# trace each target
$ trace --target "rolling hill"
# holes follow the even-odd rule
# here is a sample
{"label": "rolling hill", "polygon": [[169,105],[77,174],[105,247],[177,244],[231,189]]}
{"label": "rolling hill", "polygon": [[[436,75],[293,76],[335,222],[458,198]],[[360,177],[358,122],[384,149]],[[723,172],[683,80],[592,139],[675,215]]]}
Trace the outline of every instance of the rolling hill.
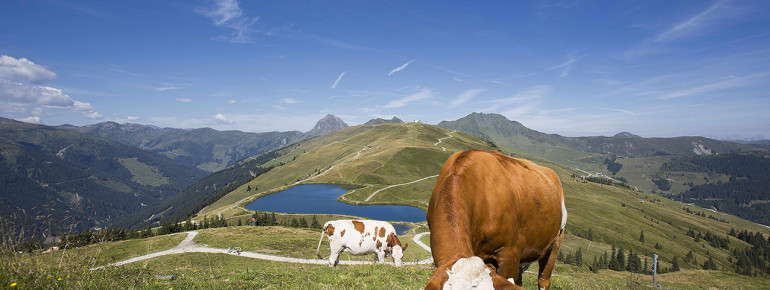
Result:
{"label": "rolling hill", "polygon": [[[279,165],[267,172],[245,183],[201,211],[198,218],[220,214],[226,217],[235,217],[251,214],[242,207],[257,197],[301,183],[339,183],[357,185],[361,187],[340,197],[341,201],[356,204],[392,204],[409,205],[425,209],[435,180],[430,179],[373,193],[390,185],[406,183],[437,174],[442,164],[451,153],[473,148],[491,150],[499,149],[492,144],[474,136],[419,123],[405,123],[350,127],[320,138],[298,143],[288,148],[286,154],[264,165]],[[720,270],[734,271],[736,266],[731,250],[751,248],[749,243],[730,237],[728,249],[713,245],[703,239],[695,239],[687,235],[691,231],[705,235],[724,237],[733,229],[769,234],[769,229],[728,214],[708,212],[699,207],[682,204],[653,194],[636,191],[625,187],[589,182],[579,177],[582,172],[506,147],[500,147],[502,151],[517,157],[524,157],[554,169],[562,179],[566,194],[569,213],[568,234],[564,248],[564,253],[573,253],[581,248],[584,259],[589,260],[610,251],[613,245],[651,259],[653,253],[660,254],[662,267],[669,267],[676,256],[681,268],[698,270],[706,260],[712,259]],[[691,251],[693,258],[683,262],[684,257]],[[639,238],[642,231],[646,239],[641,242]],[[259,188],[256,192],[247,188]]]}
{"label": "rolling hill", "polygon": [[[279,253],[283,256],[306,258],[313,255],[307,251],[318,244],[317,231],[279,227],[233,227],[253,214],[242,207],[256,198],[297,184],[308,183],[340,183],[357,185],[358,189],[341,196],[340,201],[356,204],[403,204],[425,209],[435,179],[429,178],[437,173],[449,154],[468,149],[500,150],[516,157],[529,159],[555,170],[563,181],[569,215],[563,252],[571,261],[580,250],[583,263],[579,266],[557,262],[555,286],[559,288],[644,288],[651,276],[599,269],[593,274],[591,261],[609,253],[616,247],[651,261],[653,254],[658,254],[661,269],[670,269],[675,258],[682,270],[658,276],[665,287],[684,288],[716,287],[721,288],[759,287],[768,283],[762,272],[754,272],[761,277],[749,277],[732,273],[741,269],[739,256],[752,249],[743,232],[760,233],[765,237],[770,234],[770,229],[727,214],[710,212],[696,206],[682,204],[657,195],[637,191],[624,187],[591,182],[579,177],[582,172],[506,147],[500,147],[474,136],[420,123],[355,126],[245,159],[233,167],[200,181],[185,193],[177,196],[178,200],[217,199],[198,212],[197,219],[222,215],[232,227],[202,230],[196,242],[220,248],[242,246],[249,251]],[[366,285],[405,288],[422,287],[432,271],[432,266],[409,266],[399,269],[386,266],[344,266],[351,274],[340,275],[339,270],[321,266],[270,262],[234,256],[189,253],[170,257],[161,257],[119,268],[101,270],[98,282],[80,278],[64,281],[70,285],[124,285],[118,271],[130,271],[143,279],[135,285],[173,287],[211,287],[209,279],[246,287],[322,287],[342,288]],[[154,238],[112,243],[68,251],[72,258],[65,263],[73,268],[64,272],[79,277],[82,264],[95,266],[172,247],[183,237],[163,236]],[[58,254],[30,256],[30,262],[43,264],[50,259],[60,259]],[[402,238],[407,239],[428,230],[424,223],[412,223],[415,229]],[[178,281],[155,281],[152,275],[169,275],[178,275]],[[49,285],[37,275],[27,275],[24,281]],[[416,246],[409,255],[422,258],[429,253]],[[534,275],[525,273],[525,285],[536,284]],[[386,189],[390,185],[407,183],[427,177],[424,181]],[[197,197],[185,194],[200,193],[209,188],[208,193]],[[365,277],[397,277],[404,278],[396,280]],[[702,270],[710,262],[716,270]],[[37,271],[46,275],[48,267]],[[423,236],[422,241],[428,243],[428,236]],[[288,279],[301,276],[308,279]],[[740,234],[729,235],[733,230]]]}
{"label": "rolling hill", "polygon": [[68,130],[53,127],[31,124],[0,118],[0,201],[0,215],[10,222],[15,229],[29,232],[45,230],[49,233],[65,229],[81,230],[105,225],[116,218],[139,210],[143,207],[171,197],[205,175],[204,171],[150,152],[116,142]]}
{"label": "rolling hill", "polygon": [[[730,163],[732,167],[745,165],[746,157],[759,154],[760,158],[753,158],[754,163],[764,163],[753,168],[767,167],[770,162],[760,157],[769,151],[763,145],[743,144],[700,137],[645,138],[626,132],[619,133],[612,137],[568,137],[538,132],[497,114],[472,113],[458,120],[442,122],[437,126],[469,133],[505,146],[561,164],[581,170],[580,176],[594,176],[614,178],[645,192],[660,193],[671,196],[681,194],[687,195],[687,201],[744,217],[756,222],[770,224],[770,214],[766,209],[770,195],[766,189],[770,184],[770,178],[753,178],[750,184],[742,180],[747,176],[744,172],[737,175],[735,170],[728,172],[720,168],[680,166],[684,158],[688,164],[717,158],[722,163]],[[736,194],[732,196],[721,195],[716,202],[713,193],[715,186]]]}

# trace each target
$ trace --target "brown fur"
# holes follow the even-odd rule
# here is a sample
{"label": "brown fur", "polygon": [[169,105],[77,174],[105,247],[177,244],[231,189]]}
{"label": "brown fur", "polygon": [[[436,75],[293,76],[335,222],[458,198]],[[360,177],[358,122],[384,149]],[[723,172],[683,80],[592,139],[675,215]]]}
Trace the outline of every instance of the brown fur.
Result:
{"label": "brown fur", "polygon": [[379,232],[379,236],[381,237],[385,237],[386,230],[384,229],[386,228],[380,228]]}
{"label": "brown fur", "polygon": [[360,233],[363,235],[365,230],[365,228],[364,223],[363,223],[359,221],[352,221],[353,224],[355,229]]}
{"label": "brown fur", "polygon": [[340,233],[340,237],[344,237],[345,231],[347,230],[343,229]]}
{"label": "brown fur", "polygon": [[511,158],[492,151],[469,150],[453,154],[442,168],[431,197],[427,213],[427,219],[431,232],[430,238],[434,262],[437,267],[425,289],[441,289],[448,278],[446,272],[458,259],[478,256],[490,267],[495,288],[518,288],[505,280],[512,277],[521,286],[520,263],[539,261],[538,287],[546,289],[550,288],[550,278],[563,237],[561,230],[563,191],[560,180],[554,171],[525,160]]}
{"label": "brown fur", "polygon": [[328,236],[332,236],[334,232],[335,228],[331,225],[330,224],[327,228],[327,234]]}

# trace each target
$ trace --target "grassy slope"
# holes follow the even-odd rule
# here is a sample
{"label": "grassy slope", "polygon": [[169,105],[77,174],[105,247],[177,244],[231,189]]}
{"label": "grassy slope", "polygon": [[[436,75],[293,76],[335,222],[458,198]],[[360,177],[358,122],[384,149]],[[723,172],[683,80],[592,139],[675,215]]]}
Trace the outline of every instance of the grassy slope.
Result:
{"label": "grassy slope", "polygon": [[[724,223],[686,213],[681,204],[652,195],[621,188],[585,182],[570,176],[578,172],[523,153],[515,153],[553,169],[562,177],[570,215],[563,252],[567,253],[582,248],[584,263],[590,264],[594,257],[610,251],[613,244],[651,258],[653,253],[659,254],[662,266],[667,268],[673,256],[678,256],[683,272],[663,275],[664,287],[695,288],[699,286],[715,286],[719,288],[740,288],[752,285],[766,285],[767,280],[734,275],[725,250],[713,248],[705,241],[696,242],[684,234],[691,228],[704,234],[709,231],[723,238],[731,228],[759,231],[768,236],[770,230],[755,224],[729,215],[719,214],[718,218],[729,221]],[[312,182],[358,183],[373,182],[344,196],[349,202],[362,201],[372,192],[387,185],[421,178],[442,155],[476,146],[484,149],[488,144],[472,136],[456,133],[436,146],[437,139],[446,137],[449,131],[422,124],[358,126],[289,147],[290,153],[275,162],[288,163],[248,183],[262,192],[269,192],[306,178],[313,178]],[[244,261],[229,257],[217,257],[200,254],[185,255],[187,263],[169,265],[171,258],[162,258],[149,262],[149,270],[171,269],[183,274],[203,265],[216,265],[207,269],[199,269],[219,280],[230,279],[245,287],[277,287],[282,281],[294,287],[323,286],[348,288],[372,282],[372,275],[404,274],[404,270],[385,267],[347,267],[346,275],[337,275],[323,267],[294,265],[255,261]],[[200,239],[225,248],[237,242],[256,251],[276,251],[282,255],[301,257],[311,256],[318,239],[318,232],[310,230],[290,230],[275,228],[238,228],[230,227],[215,235],[201,234]],[[557,273],[568,275],[555,282],[556,288],[623,288],[636,286],[650,277],[602,270],[598,275],[590,273],[586,267],[559,265]],[[424,208],[435,178],[421,182],[380,192],[369,203],[411,204]],[[419,278],[371,284],[385,287],[421,287],[431,271],[430,265],[407,268],[408,273]],[[245,185],[205,210],[212,214],[254,193],[245,191]],[[700,265],[712,255],[718,266],[728,272],[701,271],[699,265],[684,263],[681,258],[691,249]],[[388,176],[408,167],[407,161],[421,164],[408,169],[408,176]],[[224,265],[230,262],[261,271],[254,273]],[[426,253],[414,245],[406,252],[418,258]],[[734,238],[730,238],[730,248],[749,246]],[[234,209],[223,214],[249,214],[241,209]],[[166,285],[202,285],[192,277],[188,284],[161,284]],[[590,229],[593,233],[593,242],[584,239]],[[645,235],[644,244],[637,239],[642,229]],[[534,276],[530,275],[524,283],[534,284]],[[305,282],[291,278],[309,275]],[[261,282],[251,282],[251,275],[256,275]],[[332,165],[334,169],[319,175]],[[428,230],[423,225],[416,232]],[[446,153],[436,148],[447,147]],[[654,249],[657,242],[663,249]],[[516,152],[504,147],[505,152]]]}
{"label": "grassy slope", "polygon": [[169,184],[169,179],[163,175],[157,167],[148,165],[139,161],[135,158],[122,158],[117,161],[130,171],[133,176],[130,180],[143,185],[157,186]]}
{"label": "grassy slope", "polygon": [[[677,255],[682,268],[696,269],[699,265],[680,262],[691,249],[700,265],[712,254],[718,266],[732,272],[727,250],[713,248],[703,239],[698,244],[684,234],[691,228],[704,234],[709,231],[723,238],[732,228],[763,232],[767,236],[770,230],[753,223],[725,214],[714,214],[730,223],[724,223],[686,213],[681,204],[654,195],[616,187],[602,185],[571,178],[572,174],[580,175],[580,172],[557,165],[546,160],[506,148],[500,148],[505,152],[514,152],[515,156],[529,159],[554,169],[562,178],[569,212],[568,233],[573,234],[564,250],[570,252],[582,247],[584,260],[590,263],[594,256],[609,252],[612,244],[651,257],[653,253],[659,254],[664,267]],[[278,168],[252,181],[250,185],[267,191],[313,176],[319,168],[322,173],[332,163],[333,169],[313,179],[314,183],[351,183],[365,186],[344,195],[345,202],[363,202],[371,193],[388,185],[406,182],[437,174],[445,158],[454,152],[472,148],[489,149],[487,143],[473,136],[456,132],[436,146],[438,138],[445,138],[450,131],[429,125],[412,123],[407,124],[388,124],[371,127],[363,126],[353,127],[325,137],[298,144],[293,150],[307,153],[296,155],[296,160]],[[428,179],[418,183],[389,189],[379,192],[368,203],[413,205],[425,209],[436,179]],[[231,193],[211,207],[210,214],[249,195],[243,187]],[[743,242],[731,237],[731,248],[749,246]],[[594,242],[576,236],[586,237],[589,229],[593,232]],[[645,243],[638,241],[642,229],[645,235]],[[663,249],[654,249],[657,242]],[[703,209],[691,207],[696,212]],[[365,145],[371,147],[360,151]],[[232,212],[242,214],[242,210]],[[446,146],[447,151],[439,150]]]}
{"label": "grassy slope", "polygon": [[[435,145],[438,139],[448,137],[451,131],[420,123],[407,123],[403,124],[383,124],[375,126],[356,126],[291,146],[287,149],[292,151],[280,160],[275,160],[274,164],[287,163],[264,174],[227,195],[202,211],[203,215],[214,214],[248,197],[252,200],[261,194],[276,192],[299,181],[311,178],[306,182],[319,183],[338,183],[360,185],[366,187],[357,191],[359,196],[345,198],[350,202],[361,202],[372,192],[385,186],[412,181],[437,174],[444,162],[452,153],[473,148],[492,149],[486,142],[473,136],[456,132],[451,134],[452,138],[443,139],[440,144]],[[416,195],[400,199],[394,203],[418,206],[424,208],[425,196]],[[432,187],[435,181],[430,179],[419,183],[424,183],[423,187]],[[257,193],[247,191],[248,186],[258,188]]]}
{"label": "grassy slope", "polygon": [[[98,288],[102,289],[119,288],[161,288],[166,289],[215,288],[260,288],[275,289],[280,288],[299,289],[413,289],[423,287],[434,268],[430,265],[408,266],[397,268],[387,265],[362,265],[358,266],[342,265],[337,268],[330,268],[325,265],[306,265],[265,261],[223,254],[193,253],[165,256],[119,267],[110,267],[92,272],[88,268],[106,263],[99,258],[110,252],[116,252],[123,259],[134,255],[127,251],[146,253],[163,250],[171,247],[182,239],[183,235],[171,235],[152,238],[100,244],[69,251],[49,254],[3,257],[0,272],[0,284],[3,288],[15,282],[19,288]],[[217,247],[239,246],[244,249],[291,256],[315,256],[312,252],[318,240],[318,231],[277,227],[230,227],[226,228],[201,230],[195,241]],[[651,282],[650,276],[604,270],[596,274],[590,272],[585,267],[557,264],[552,289],[646,289]],[[681,272],[660,275],[659,280],[664,287],[680,289],[703,289],[707,288],[730,289],[763,288],[768,284],[766,279],[713,271],[685,270]],[[427,252],[419,248],[410,246],[404,259],[411,260],[417,255],[425,256]],[[528,290],[536,286],[535,273],[529,272],[524,274],[524,285]],[[168,281],[158,279],[155,275],[175,275],[177,279]],[[357,257],[344,256],[340,259],[370,260],[371,256]],[[324,242],[322,253],[328,257],[328,245]]]}

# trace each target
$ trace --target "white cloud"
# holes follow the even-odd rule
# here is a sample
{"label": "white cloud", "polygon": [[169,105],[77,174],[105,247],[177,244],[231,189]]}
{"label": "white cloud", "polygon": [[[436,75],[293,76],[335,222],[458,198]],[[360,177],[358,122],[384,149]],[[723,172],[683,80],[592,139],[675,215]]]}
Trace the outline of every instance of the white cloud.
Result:
{"label": "white cloud", "polygon": [[176,98],[176,101],[182,103],[189,103],[193,102],[193,100],[189,98]]}
{"label": "white cloud", "polygon": [[435,95],[430,89],[426,88],[419,89],[419,91],[400,99],[391,101],[391,102],[382,108],[398,108],[403,107],[407,105],[412,102],[425,99],[431,98],[435,96]]}
{"label": "white cloud", "polygon": [[29,123],[34,123],[39,124],[40,122],[40,117],[36,116],[31,116],[26,118],[16,119],[19,121]]}
{"label": "white cloud", "polygon": [[452,108],[456,107],[462,104],[466,103],[481,93],[485,91],[485,89],[470,89],[463,92],[456,98],[450,103],[449,107]]}
{"label": "white cloud", "polygon": [[129,121],[135,121],[139,120],[139,117],[135,116],[127,116],[126,120],[127,119]]}
{"label": "white cloud", "polygon": [[39,84],[56,78],[56,74],[53,72],[24,58],[17,59],[6,55],[0,55],[0,79],[4,79],[17,82],[27,82],[35,84]]}
{"label": "white cloud", "polygon": [[46,81],[54,79],[56,74],[37,64],[24,58],[17,59],[3,54],[0,58],[0,99],[4,104],[1,112],[17,115],[25,114],[31,111],[38,115],[44,113],[46,109],[55,109],[68,110],[82,114],[90,119],[101,119],[102,115],[96,112],[90,103],[75,100],[57,88],[39,85]]}
{"label": "white cloud", "polygon": [[337,86],[345,74],[347,72],[342,72],[335,81],[331,87],[332,89],[336,89]]}
{"label": "white cloud", "polygon": [[232,100],[230,100],[226,103],[231,104],[237,104],[237,101],[230,99]]}
{"label": "white cloud", "polygon": [[270,106],[276,109],[278,109],[283,111],[287,110],[283,107],[278,105],[274,105]]}
{"label": "white cloud", "polygon": [[253,42],[250,36],[253,31],[252,27],[259,19],[259,17],[249,18],[251,17],[244,17],[241,9],[237,0],[214,0],[214,7],[207,9],[199,10],[198,12],[203,15],[209,17],[216,26],[228,28],[232,30],[230,36],[220,36],[213,38],[216,40],[225,40],[234,43],[242,43]]}
{"label": "white cloud", "polygon": [[180,89],[180,87],[175,85],[165,85],[167,86],[155,88],[156,91],[160,91],[161,92],[171,90],[175,90]]}
{"label": "white cloud", "polygon": [[235,122],[225,117],[223,114],[219,113],[214,116],[213,119],[214,124],[232,124]]}
{"label": "white cloud", "polygon": [[417,59],[413,59],[411,60],[396,68],[395,68],[388,73],[389,76],[397,72],[399,72],[403,70],[414,61]]}
{"label": "white cloud", "polygon": [[289,98],[284,98],[280,101],[283,103],[290,104],[295,104],[300,102],[295,99]]}

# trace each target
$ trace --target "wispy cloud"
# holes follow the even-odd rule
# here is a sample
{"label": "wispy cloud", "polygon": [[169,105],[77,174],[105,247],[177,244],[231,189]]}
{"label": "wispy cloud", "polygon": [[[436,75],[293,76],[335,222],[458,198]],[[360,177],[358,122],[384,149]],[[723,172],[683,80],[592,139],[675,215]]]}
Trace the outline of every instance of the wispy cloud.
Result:
{"label": "wispy cloud", "polygon": [[737,16],[737,9],[729,6],[726,1],[720,1],[694,16],[690,17],[659,34],[655,39],[656,42],[667,42],[674,41],[703,33],[707,29],[716,25],[718,21]]}
{"label": "wispy cloud", "polygon": [[481,93],[485,91],[485,89],[470,89],[465,91],[458,95],[458,97],[453,100],[452,101],[449,105],[450,109],[466,103]]}
{"label": "wispy cloud", "polygon": [[[548,94],[552,90],[551,86],[536,86],[520,92],[513,96],[505,98],[493,99],[482,102],[482,104],[489,104],[489,106],[481,111],[486,112],[495,112],[499,109],[513,105],[517,105],[518,111],[527,110],[531,110],[536,104],[540,102],[540,99]],[[512,109],[508,109],[509,112],[515,111],[516,107]]]}
{"label": "wispy cloud", "polygon": [[657,99],[665,100],[670,99],[705,94],[713,92],[748,86],[754,83],[755,75],[750,77],[730,77],[726,80],[720,81],[713,83],[684,89],[661,93],[656,96]]}
{"label": "wispy cloud", "polygon": [[155,89],[154,90],[161,92],[165,91],[181,89],[182,87],[182,86],[174,84],[162,84],[165,86],[153,88]]}
{"label": "wispy cloud", "polygon": [[237,101],[231,99],[231,100],[228,101],[227,104],[232,104],[230,105],[234,104],[237,104]]}
{"label": "wispy cloud", "polygon": [[198,10],[199,13],[210,18],[215,26],[227,28],[232,30],[229,36],[221,36],[213,38],[219,40],[225,40],[234,43],[244,43],[253,42],[250,34],[254,31],[251,27],[259,20],[259,17],[244,17],[239,1],[235,0],[214,0],[214,6],[207,9]]}
{"label": "wispy cloud", "polygon": [[176,98],[176,101],[182,103],[189,103],[193,102],[193,100],[189,98]]}
{"label": "wispy cloud", "polygon": [[402,98],[392,101],[382,108],[398,108],[403,107],[409,104],[409,103],[434,97],[435,95],[432,90],[426,88],[422,88],[417,92],[413,93]]}
{"label": "wispy cloud", "polygon": [[346,72],[342,72],[334,82],[332,86],[331,87],[332,89],[336,89],[337,86],[342,79]]}
{"label": "wispy cloud", "polygon": [[299,103],[299,101],[295,99],[289,98],[284,98],[280,101],[283,103],[290,104],[294,104]]}
{"label": "wispy cloud", "polygon": [[395,74],[393,73],[399,72],[403,70],[408,67],[411,63],[415,61],[417,59],[413,59],[409,61],[396,68],[392,69],[388,74],[389,76]]}
{"label": "wispy cloud", "polygon": [[687,17],[664,30],[655,36],[647,39],[637,45],[630,48],[623,52],[622,57],[626,59],[632,59],[647,55],[666,53],[672,51],[672,47],[668,44],[675,42],[693,39],[701,36],[710,34],[728,25],[727,20],[736,19],[741,17],[746,14],[746,9],[737,7],[730,5],[730,0],[724,0],[715,3],[704,10],[692,16]]}
{"label": "wispy cloud", "polygon": [[567,54],[567,60],[564,62],[560,64],[547,68],[545,71],[551,71],[556,70],[560,71],[561,75],[561,77],[566,77],[571,71],[578,58],[571,54]]}

